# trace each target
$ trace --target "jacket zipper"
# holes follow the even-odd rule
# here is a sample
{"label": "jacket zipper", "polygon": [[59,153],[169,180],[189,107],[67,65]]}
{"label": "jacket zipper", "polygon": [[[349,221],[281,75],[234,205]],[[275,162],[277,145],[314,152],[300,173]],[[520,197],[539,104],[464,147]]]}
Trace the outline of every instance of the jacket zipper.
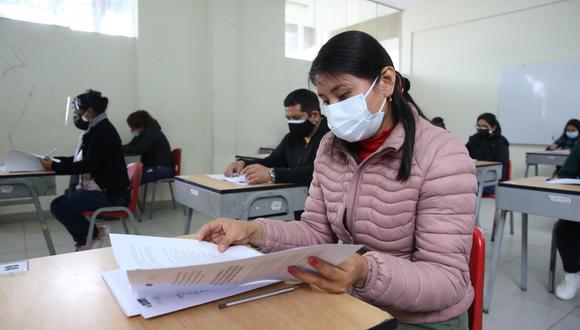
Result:
{"label": "jacket zipper", "polygon": [[[358,168],[356,168],[352,183],[354,187],[354,192],[351,188],[352,194],[349,196],[348,200],[346,212],[346,219],[351,230],[351,233],[350,233],[352,240],[351,244],[356,244],[356,241],[354,225],[354,218],[356,207],[358,204],[358,194],[360,185],[359,182],[361,178],[364,173],[364,166],[369,160],[385,153],[389,149],[386,149],[376,154],[374,154],[368,157],[359,164],[358,163]],[[356,164],[356,161],[353,156],[348,153],[346,153],[351,162],[352,163]]]}

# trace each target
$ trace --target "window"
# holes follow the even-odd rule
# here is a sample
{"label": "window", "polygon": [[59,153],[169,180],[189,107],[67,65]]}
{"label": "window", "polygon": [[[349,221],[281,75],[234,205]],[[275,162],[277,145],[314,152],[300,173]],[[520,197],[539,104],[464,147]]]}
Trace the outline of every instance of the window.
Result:
{"label": "window", "polygon": [[323,44],[334,35],[347,30],[358,30],[368,33],[377,39],[385,48],[391,56],[396,67],[399,65],[399,48],[401,12],[397,10],[366,0],[287,0],[285,8],[285,57],[312,61]]}
{"label": "window", "polygon": [[16,20],[68,27],[73,30],[131,37],[137,37],[137,0],[0,0],[0,16]]}

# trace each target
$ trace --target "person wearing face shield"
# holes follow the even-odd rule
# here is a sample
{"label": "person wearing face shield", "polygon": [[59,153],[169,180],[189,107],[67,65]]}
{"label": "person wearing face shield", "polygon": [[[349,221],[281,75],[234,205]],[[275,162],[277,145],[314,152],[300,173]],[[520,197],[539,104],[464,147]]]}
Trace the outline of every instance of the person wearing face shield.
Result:
{"label": "person wearing face shield", "polygon": [[[88,125],[81,139],[81,143],[74,156],[66,157],[56,157],[60,162],[53,162],[51,158],[47,157],[41,160],[44,169],[58,174],[79,175],[80,181],[77,191],[60,196],[53,200],[50,206],[50,210],[53,216],[64,225],[73,238],[76,251],[82,250],[86,248],[89,223],[81,213],[87,211],[94,211],[102,207],[125,206],[129,203],[129,180],[120,137],[116,129],[108,119],[106,113],[109,100],[96,90],[88,90],[76,98],[75,102],[78,113]],[[93,232],[94,246],[101,242],[107,235],[106,227],[98,227]],[[78,127],[85,128],[84,124],[77,119]]]}
{"label": "person wearing face shield", "polygon": [[323,137],[329,130],[326,117],[321,114],[319,101],[317,95],[308,89],[299,89],[288,94],[284,101],[285,117],[288,122],[289,131],[271,154],[263,160],[249,161],[240,160],[228,165],[224,172],[225,176],[245,175],[249,184],[258,184],[271,182],[276,183],[293,183],[305,186],[309,186],[312,180],[313,164],[319,145]]}
{"label": "person wearing face shield", "polygon": [[559,149],[564,150],[572,149],[579,139],[580,135],[580,120],[576,119],[571,119],[565,124],[564,131],[560,137],[554,141],[554,143],[548,146],[545,150],[555,150]]}
{"label": "person wearing face shield", "polygon": [[[470,155],[473,159],[485,161],[492,161],[501,162],[503,166],[503,171],[501,181],[505,181],[508,177],[509,153],[509,142],[501,133],[501,126],[495,115],[491,113],[483,113],[477,118],[476,127],[477,132],[470,137],[466,145]],[[483,194],[495,194],[495,187],[485,187]]]}
{"label": "person wearing face shield", "polygon": [[[79,138],[79,142],[75,151],[75,156],[79,153],[82,143],[82,138],[85,132],[89,126],[89,122],[83,119],[83,112],[79,107],[80,102],[76,97],[73,101],[74,108],[73,113],[73,123],[75,127],[83,132]],[[70,178],[68,187],[65,191],[65,194],[72,194],[78,190],[80,181],[80,175],[71,175]]]}
{"label": "person wearing face shield", "polygon": [[217,244],[220,252],[235,244],[249,244],[266,253],[302,246],[339,243],[364,245],[362,249],[337,266],[310,256],[307,262],[317,273],[294,267],[288,267],[288,274],[329,293],[347,293],[387,311],[398,319],[398,329],[468,329],[467,311],[473,302],[474,290],[470,281],[468,264],[474,231],[477,184],[475,166],[464,145],[449,133],[431,124],[409,94],[410,82],[395,70],[391,57],[376,39],[361,31],[347,31],[332,37],[321,49],[311,65],[309,76],[325,106],[330,130],[322,140],[314,164],[313,178],[301,221],[280,221],[272,219],[259,219],[247,222],[221,218],[208,222],[198,232],[196,238]]}

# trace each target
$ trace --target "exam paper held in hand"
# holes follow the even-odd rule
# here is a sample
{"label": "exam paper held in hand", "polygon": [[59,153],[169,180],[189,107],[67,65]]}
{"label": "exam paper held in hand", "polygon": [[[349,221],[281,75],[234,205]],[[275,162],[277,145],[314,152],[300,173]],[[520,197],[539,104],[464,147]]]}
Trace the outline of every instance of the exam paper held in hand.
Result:
{"label": "exam paper held in hand", "polygon": [[307,257],[314,256],[333,264],[338,264],[362,247],[354,245],[318,245],[265,254],[244,246],[232,246],[223,253],[219,252],[215,244],[187,239],[163,238],[127,235],[111,234],[111,245],[120,270],[104,273],[103,276],[120,306],[128,316],[140,314],[147,318],[223,298],[244,292],[282,280],[297,280],[286,272],[289,266],[295,266],[314,271],[307,263]]}

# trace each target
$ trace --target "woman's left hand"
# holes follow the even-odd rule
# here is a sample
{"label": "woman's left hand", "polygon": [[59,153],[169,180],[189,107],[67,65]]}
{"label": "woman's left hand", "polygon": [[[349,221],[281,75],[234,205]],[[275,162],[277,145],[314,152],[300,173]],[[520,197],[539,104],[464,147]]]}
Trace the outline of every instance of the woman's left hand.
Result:
{"label": "woman's left hand", "polygon": [[315,257],[310,257],[307,262],[320,273],[319,274],[304,272],[293,266],[288,268],[288,272],[295,277],[303,282],[311,284],[329,293],[345,293],[351,285],[355,287],[362,287],[366,281],[368,273],[368,264],[365,257],[355,253],[340,264],[335,266]]}
{"label": "woman's left hand", "polygon": [[54,170],[52,168],[53,160],[51,158],[47,157],[44,158],[40,160],[43,167],[46,171],[50,171]]}

